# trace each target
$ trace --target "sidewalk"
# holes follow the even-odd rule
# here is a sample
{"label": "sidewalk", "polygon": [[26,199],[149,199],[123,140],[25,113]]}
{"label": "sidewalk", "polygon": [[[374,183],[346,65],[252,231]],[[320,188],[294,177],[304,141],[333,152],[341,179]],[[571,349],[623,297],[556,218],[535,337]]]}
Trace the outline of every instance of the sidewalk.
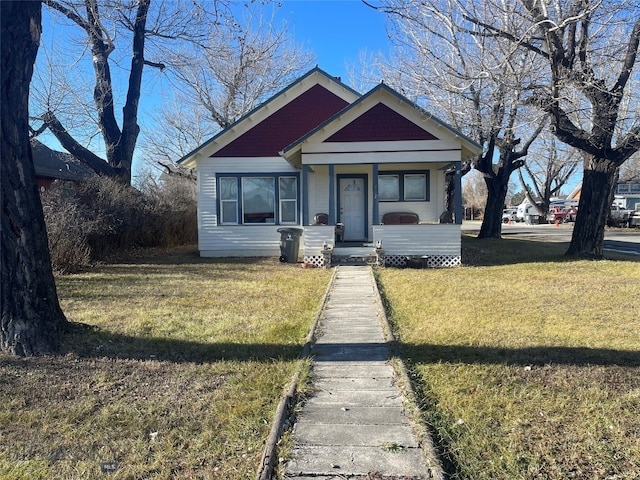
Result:
{"label": "sidewalk", "polygon": [[405,399],[396,384],[394,369],[389,363],[390,355],[380,320],[379,302],[370,267],[340,266],[316,335],[317,339],[312,349],[315,393],[304,405],[294,428],[294,446],[291,459],[286,466],[285,478],[301,480],[313,478],[322,480],[355,478],[368,479],[398,478],[407,479],[419,479],[434,478],[432,469],[426,466],[425,457],[404,408]]}

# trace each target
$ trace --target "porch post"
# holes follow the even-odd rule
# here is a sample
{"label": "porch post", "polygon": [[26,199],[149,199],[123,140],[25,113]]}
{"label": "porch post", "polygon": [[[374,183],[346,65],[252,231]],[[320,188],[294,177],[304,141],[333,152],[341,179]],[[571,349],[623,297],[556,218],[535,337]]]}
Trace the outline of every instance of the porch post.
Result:
{"label": "porch post", "polygon": [[375,225],[379,224],[379,212],[378,189],[378,164],[374,162],[373,167],[373,198],[372,213],[373,217],[372,220],[372,224]]}
{"label": "porch post", "polygon": [[461,226],[463,218],[462,193],[462,183],[461,162],[457,161],[455,164],[454,188],[455,192],[455,223]]}
{"label": "porch post", "polygon": [[308,198],[308,165],[302,165],[302,225],[304,226],[309,225]]}
{"label": "porch post", "polygon": [[335,193],[334,168],[334,164],[328,164],[329,188],[329,213],[328,211],[329,219],[329,225],[335,225],[336,223]]}

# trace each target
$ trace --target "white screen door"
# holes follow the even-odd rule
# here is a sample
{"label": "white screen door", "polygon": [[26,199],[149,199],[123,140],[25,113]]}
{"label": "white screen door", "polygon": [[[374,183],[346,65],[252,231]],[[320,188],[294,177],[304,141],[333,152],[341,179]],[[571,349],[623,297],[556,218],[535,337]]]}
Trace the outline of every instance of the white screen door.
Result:
{"label": "white screen door", "polygon": [[366,239],[365,228],[365,197],[366,193],[365,188],[365,182],[363,178],[343,178],[340,179],[340,220],[344,225],[344,241],[358,241]]}

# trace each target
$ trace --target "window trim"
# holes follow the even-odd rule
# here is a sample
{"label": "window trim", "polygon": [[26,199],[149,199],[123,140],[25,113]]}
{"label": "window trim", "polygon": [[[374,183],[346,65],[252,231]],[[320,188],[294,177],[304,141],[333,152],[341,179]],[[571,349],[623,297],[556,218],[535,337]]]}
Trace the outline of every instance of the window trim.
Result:
{"label": "window trim", "polygon": [[[430,170],[378,170],[378,181],[381,176],[395,176],[399,177],[398,194],[398,200],[377,199],[381,203],[417,202],[430,202]],[[425,175],[425,199],[405,199],[405,175]]]}
{"label": "window trim", "polygon": [[[280,172],[276,173],[216,173],[216,204],[217,226],[257,226],[298,225],[300,220],[300,209],[301,195],[300,174],[296,172]],[[274,178],[274,205],[276,205],[274,213],[275,217],[273,223],[245,223],[243,211],[243,178]],[[235,178],[238,190],[238,197],[236,200],[237,222],[223,222],[222,209],[223,200],[220,195],[221,190],[220,187],[222,178]],[[295,222],[281,222],[280,177],[288,177],[295,178],[296,186],[296,194],[295,199],[285,199],[283,200],[291,202],[295,201],[295,213],[296,217]]]}

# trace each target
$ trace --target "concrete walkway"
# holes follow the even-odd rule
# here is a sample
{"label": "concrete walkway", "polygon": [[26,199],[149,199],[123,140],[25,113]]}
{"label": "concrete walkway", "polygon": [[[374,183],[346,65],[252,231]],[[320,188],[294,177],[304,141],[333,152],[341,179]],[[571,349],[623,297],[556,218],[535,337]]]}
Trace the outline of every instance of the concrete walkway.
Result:
{"label": "concrete walkway", "polygon": [[424,454],[410,421],[405,414],[405,400],[398,386],[381,322],[378,294],[370,267],[362,266],[339,266],[312,349],[315,393],[304,405],[294,428],[294,446],[291,460],[286,464],[285,479],[308,479],[420,479],[433,478],[432,469],[427,467]]}

